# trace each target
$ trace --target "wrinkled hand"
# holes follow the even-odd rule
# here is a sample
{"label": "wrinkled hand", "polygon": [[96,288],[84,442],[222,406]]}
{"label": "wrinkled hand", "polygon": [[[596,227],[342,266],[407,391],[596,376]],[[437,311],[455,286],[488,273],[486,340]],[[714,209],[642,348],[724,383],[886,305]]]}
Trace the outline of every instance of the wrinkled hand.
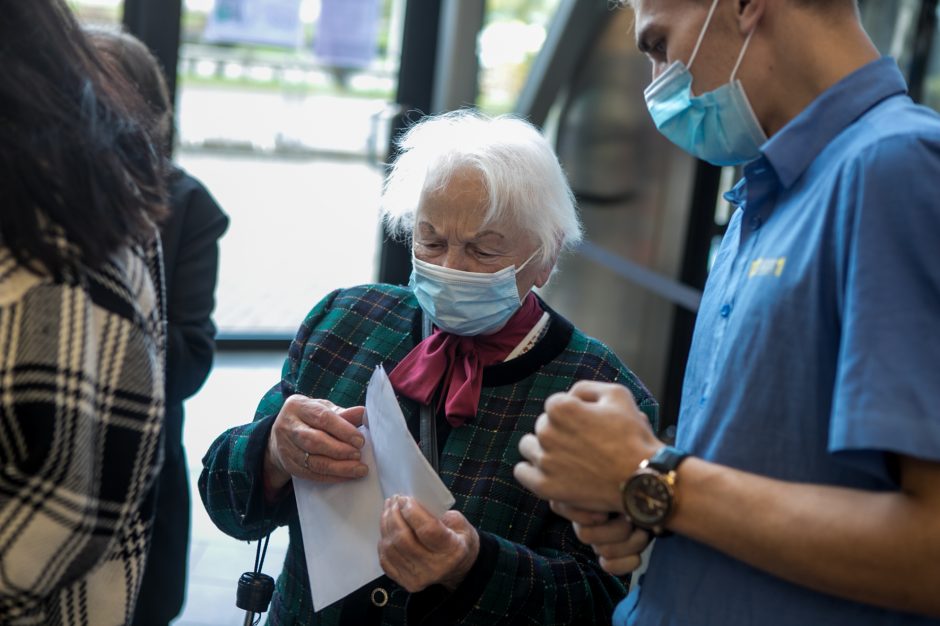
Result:
{"label": "wrinkled hand", "polygon": [[527,434],[520,440],[519,449],[526,462],[520,462],[514,469],[514,475],[519,482],[542,498],[566,503],[579,508],[603,512],[622,511],[619,485],[638,468],[640,461],[653,455],[663,444],[656,439],[645,415],[637,408],[631,392],[622,385],[581,380],[569,392],[554,394],[545,402],[545,412],[537,420],[534,434]]}
{"label": "wrinkled hand", "polygon": [[337,483],[365,476],[368,470],[367,466],[360,462],[360,449],[364,444],[363,435],[356,429],[362,422],[364,407],[341,408],[327,400],[310,398],[297,394],[287,398],[274,422],[265,455],[264,474],[266,492],[276,491],[284,486],[290,479],[291,475],[318,482]]}
{"label": "wrinkled hand", "polygon": [[642,563],[641,554],[649,544],[652,538],[649,532],[636,528],[621,513],[613,517],[606,514],[588,511],[553,501],[550,506],[557,514],[572,521],[575,533],[582,542],[591,546],[598,556],[601,567],[607,572],[614,575],[625,575],[639,568]]}
{"label": "wrinkled hand", "polygon": [[381,519],[381,539],[378,546],[380,564],[385,573],[409,592],[416,593],[434,584],[440,584],[452,591],[461,583],[475,562],[479,553],[479,534],[460,512],[447,511],[440,519],[435,518],[419,503],[411,497],[394,496],[386,500]]}

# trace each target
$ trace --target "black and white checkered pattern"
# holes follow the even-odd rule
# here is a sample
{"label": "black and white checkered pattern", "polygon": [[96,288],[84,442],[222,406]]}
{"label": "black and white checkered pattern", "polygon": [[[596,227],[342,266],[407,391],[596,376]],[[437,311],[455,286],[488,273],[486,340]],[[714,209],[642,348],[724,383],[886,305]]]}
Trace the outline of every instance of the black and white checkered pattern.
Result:
{"label": "black and white checkered pattern", "polygon": [[162,461],[160,441],[164,407],[164,327],[162,277],[159,244],[126,249],[100,270],[80,269],[62,282],[28,272],[0,245],[0,623],[13,625],[52,624],[103,626],[129,622],[147,553],[154,496],[153,484]]}

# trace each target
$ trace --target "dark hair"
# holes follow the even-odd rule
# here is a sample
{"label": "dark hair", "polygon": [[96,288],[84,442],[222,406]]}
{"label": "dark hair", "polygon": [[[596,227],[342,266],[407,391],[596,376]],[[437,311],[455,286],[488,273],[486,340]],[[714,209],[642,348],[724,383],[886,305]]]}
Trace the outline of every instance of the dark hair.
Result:
{"label": "dark hair", "polygon": [[[35,272],[61,277],[80,264],[99,266],[121,247],[155,237],[154,223],[165,214],[165,197],[160,160],[139,120],[142,103],[132,88],[104,76],[105,68],[63,0],[4,1],[0,13],[0,197],[5,206],[0,211],[0,243],[9,248],[18,262]],[[59,230],[71,246],[61,247],[51,234]]]}
{"label": "dark hair", "polygon": [[129,33],[100,29],[90,29],[86,31],[92,44],[97,50],[109,68],[120,73],[124,79],[134,86],[147,105],[149,114],[143,122],[156,145],[165,159],[169,159],[171,151],[171,134],[173,115],[167,86],[160,64],[145,44]]}

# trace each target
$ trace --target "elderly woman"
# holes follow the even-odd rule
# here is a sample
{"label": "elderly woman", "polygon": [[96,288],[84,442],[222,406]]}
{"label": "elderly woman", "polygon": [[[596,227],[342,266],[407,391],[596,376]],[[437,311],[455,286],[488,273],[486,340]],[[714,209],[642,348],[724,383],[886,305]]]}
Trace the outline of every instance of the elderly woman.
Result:
{"label": "elderly woman", "polygon": [[[271,624],[474,624],[493,623],[608,624],[615,604],[625,593],[623,581],[603,571],[591,550],[577,540],[571,525],[513,480],[518,440],[533,429],[546,399],[582,378],[626,384],[651,420],[657,405],[633,374],[602,344],[577,330],[531,291],[547,283],[561,251],[580,240],[580,227],[566,179],[548,142],[528,123],[507,117],[491,119],[465,112],[427,119],[406,132],[385,189],[384,206],[391,225],[413,238],[413,271],[409,288],[377,284],[335,291],[322,300],[304,321],[289,351],[281,380],[262,400],[252,423],[229,430],[217,439],[205,457],[200,489],[210,515],[223,531],[239,539],[257,539],[276,525],[289,525],[291,543],[271,608]],[[381,364],[387,369],[411,431],[419,440],[421,407],[430,407],[437,435],[421,442],[429,458],[439,457],[439,474],[456,499],[455,507],[437,520],[412,498],[390,497],[382,514],[379,559],[387,576],[314,614],[299,524],[290,477],[333,483],[361,478],[367,470],[359,460],[364,397],[371,372]]]}

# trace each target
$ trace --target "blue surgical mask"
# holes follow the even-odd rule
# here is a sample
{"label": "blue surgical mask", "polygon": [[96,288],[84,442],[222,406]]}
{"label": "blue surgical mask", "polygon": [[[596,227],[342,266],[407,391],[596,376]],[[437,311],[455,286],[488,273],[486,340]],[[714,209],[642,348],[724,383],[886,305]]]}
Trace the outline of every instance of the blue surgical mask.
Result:
{"label": "blue surgical mask", "polygon": [[747,37],[727,84],[699,96],[693,96],[691,89],[693,78],[690,70],[719,1],[714,1],[687,66],[680,61],[676,61],[646,89],[645,96],[648,108],[657,127],[669,140],[690,154],[718,166],[737,165],[757,158],[767,138],[751,107],[740,81],[734,79],[750,42],[753,31]]}
{"label": "blue surgical mask", "polygon": [[504,326],[521,305],[516,279],[516,275],[533,259],[537,251],[519,267],[509,266],[494,273],[479,273],[451,269],[425,262],[413,257],[413,269],[409,285],[415,294],[419,304],[435,326],[448,333],[465,336],[471,336],[495,333]]}

